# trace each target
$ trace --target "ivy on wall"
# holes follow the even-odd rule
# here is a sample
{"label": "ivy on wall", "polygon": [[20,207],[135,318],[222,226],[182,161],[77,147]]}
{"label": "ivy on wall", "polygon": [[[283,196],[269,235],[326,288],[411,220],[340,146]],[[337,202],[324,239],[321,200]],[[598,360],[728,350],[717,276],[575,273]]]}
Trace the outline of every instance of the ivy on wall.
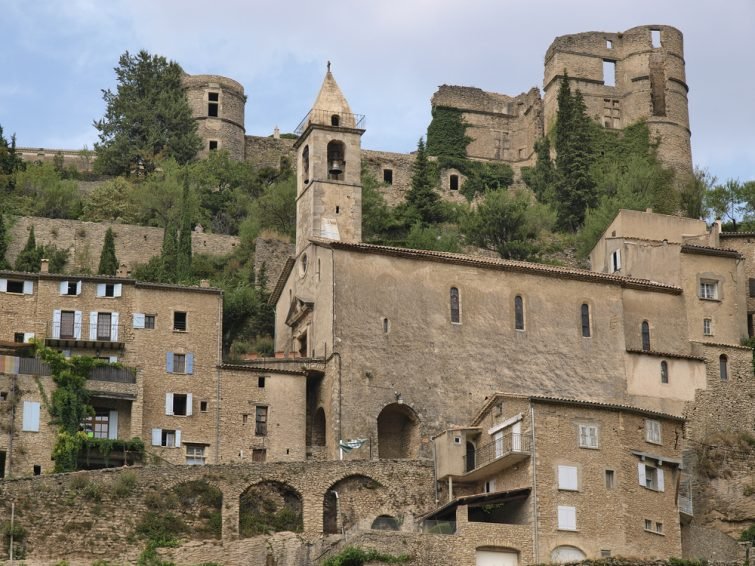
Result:
{"label": "ivy on wall", "polygon": [[442,107],[432,107],[432,121],[428,127],[426,149],[428,155],[465,159],[467,155],[466,149],[471,139],[466,134],[466,125],[463,120],[462,111],[456,108]]}

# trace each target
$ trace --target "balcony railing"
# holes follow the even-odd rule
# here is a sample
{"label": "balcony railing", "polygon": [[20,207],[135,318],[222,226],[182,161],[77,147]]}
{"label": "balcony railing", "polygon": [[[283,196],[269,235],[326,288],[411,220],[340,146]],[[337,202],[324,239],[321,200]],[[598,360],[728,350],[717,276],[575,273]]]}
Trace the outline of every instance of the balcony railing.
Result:
{"label": "balcony railing", "polygon": [[510,433],[477,448],[474,452],[474,457],[473,461],[469,461],[466,456],[464,457],[465,463],[465,471],[470,472],[511,454],[526,455],[530,453],[530,436],[519,433]]}
{"label": "balcony railing", "polygon": [[456,533],[456,527],[457,529],[456,521],[436,520],[428,520],[430,519],[422,521],[422,532],[428,534],[447,534],[451,535]]}
{"label": "balcony railing", "polygon": [[679,495],[678,498],[678,508],[680,512],[693,517],[693,505],[692,498]]}
{"label": "balcony railing", "polygon": [[365,115],[332,111],[320,109],[313,109],[307,114],[294,131],[295,135],[301,135],[307,128],[311,124],[323,125],[335,127],[343,127],[355,129],[365,129]]}
{"label": "balcony railing", "polygon": [[87,324],[80,322],[58,321],[54,321],[48,324],[47,340],[59,340],[101,342],[122,342],[123,328],[121,324],[114,324],[110,323],[104,324]]}
{"label": "balcony railing", "polygon": [[[0,355],[0,372],[8,374],[42,376],[47,376],[51,375],[50,366],[38,358],[27,358],[14,356]],[[135,384],[136,380],[135,370],[129,368],[106,365],[93,368],[90,373],[88,379],[100,381]]]}

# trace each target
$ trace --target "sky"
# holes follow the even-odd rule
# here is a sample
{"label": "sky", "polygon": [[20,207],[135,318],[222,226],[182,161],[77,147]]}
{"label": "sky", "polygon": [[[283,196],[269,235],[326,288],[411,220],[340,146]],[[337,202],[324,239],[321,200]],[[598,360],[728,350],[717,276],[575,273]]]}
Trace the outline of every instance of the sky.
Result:
{"label": "sky", "polygon": [[752,45],[755,28],[754,0],[519,0],[217,0],[213,2],[190,0],[0,0],[0,124],[8,137],[15,132],[18,146],[64,149],[92,148],[98,134],[91,124],[105,113],[101,90],[116,87],[114,69],[121,54],[143,49],[176,61],[190,74],[220,74],[241,82],[247,95],[246,130],[249,135],[269,135],[275,127],[290,133],[309,110],[322,81],[327,60],[354,113],[367,115],[363,148],[402,152],[414,151],[430,120],[430,98],[440,84],[466,85],[514,96],[542,83],[544,54],[555,36],[588,31],[618,32],[640,25],[673,25],[684,33],[693,161],[720,179],[755,180],[755,50]]}

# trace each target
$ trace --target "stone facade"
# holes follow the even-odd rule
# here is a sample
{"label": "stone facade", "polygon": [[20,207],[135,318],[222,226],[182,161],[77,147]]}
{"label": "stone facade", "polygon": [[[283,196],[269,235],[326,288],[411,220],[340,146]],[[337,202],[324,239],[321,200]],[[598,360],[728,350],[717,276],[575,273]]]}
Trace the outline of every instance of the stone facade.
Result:
{"label": "stone facade", "polygon": [[[9,231],[10,237],[6,258],[12,265],[27,241],[30,228],[34,227],[37,245],[51,244],[69,252],[69,259],[66,265],[66,273],[93,273],[97,271],[105,234],[108,228],[112,228],[115,236],[116,255],[121,265],[129,271],[137,265],[147,263],[151,257],[160,256],[164,231],[160,228],[103,222],[99,223],[37,217],[18,217]],[[192,235],[192,248],[194,253],[222,256],[231,253],[239,244],[239,237],[199,232],[194,231]]]}

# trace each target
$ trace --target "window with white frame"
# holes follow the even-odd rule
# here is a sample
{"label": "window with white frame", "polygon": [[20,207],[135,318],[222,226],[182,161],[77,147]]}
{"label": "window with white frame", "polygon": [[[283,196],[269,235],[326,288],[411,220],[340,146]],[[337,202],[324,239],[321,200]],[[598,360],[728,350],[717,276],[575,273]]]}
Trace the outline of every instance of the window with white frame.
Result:
{"label": "window with white frame", "polygon": [[181,447],[181,431],[177,429],[168,429],[152,428],[152,445],[172,448]]}
{"label": "window with white frame", "polygon": [[645,419],[645,437],[646,441],[652,443],[657,444],[661,444],[661,422],[649,419]]}
{"label": "window with white frame", "polygon": [[591,448],[595,449],[598,448],[598,429],[597,425],[593,425],[579,424],[579,446],[585,448]]}
{"label": "window with white frame", "polygon": [[66,280],[60,282],[60,294],[66,296],[77,296],[81,294],[81,281],[70,281]]}
{"label": "window with white frame", "polygon": [[558,490],[574,491],[578,491],[578,471],[576,466],[562,465],[557,465],[558,485]]}
{"label": "window with white frame", "polygon": [[712,328],[712,319],[708,318],[704,318],[703,323],[703,335],[706,336],[711,336],[713,335]]}
{"label": "window with white frame", "polygon": [[718,282],[713,280],[700,280],[699,289],[699,297],[702,299],[718,299]]}
{"label": "window with white frame", "polygon": [[576,508],[572,506],[558,506],[558,530],[564,530],[575,531],[577,530],[576,519]]}
{"label": "window with white frame", "polygon": [[644,462],[638,462],[638,479],[640,485],[648,489],[662,492],[665,488],[664,470],[658,467],[653,466]]}
{"label": "window with white frame", "polygon": [[33,401],[24,401],[23,406],[23,412],[22,431],[29,432],[38,432],[40,429],[40,403]]}
{"label": "window with white frame", "polygon": [[96,291],[96,295],[98,298],[107,297],[113,298],[122,296],[122,284],[118,283],[103,283],[97,284]]}
{"label": "window with white frame", "polygon": [[189,353],[182,353],[166,352],[166,370],[168,373],[185,374],[193,374],[193,354]]}
{"label": "window with white frame", "polygon": [[192,407],[193,403],[192,394],[166,393],[165,408],[165,415],[184,416],[192,416]]}
{"label": "window with white frame", "polygon": [[621,250],[616,250],[611,253],[611,273],[616,272],[621,270]]}
{"label": "window with white frame", "polygon": [[197,444],[186,444],[186,465],[204,465],[206,457],[205,454],[205,445]]}
{"label": "window with white frame", "polygon": [[33,281],[29,280],[19,280],[0,278],[0,292],[4,293],[23,294],[33,294]]}

